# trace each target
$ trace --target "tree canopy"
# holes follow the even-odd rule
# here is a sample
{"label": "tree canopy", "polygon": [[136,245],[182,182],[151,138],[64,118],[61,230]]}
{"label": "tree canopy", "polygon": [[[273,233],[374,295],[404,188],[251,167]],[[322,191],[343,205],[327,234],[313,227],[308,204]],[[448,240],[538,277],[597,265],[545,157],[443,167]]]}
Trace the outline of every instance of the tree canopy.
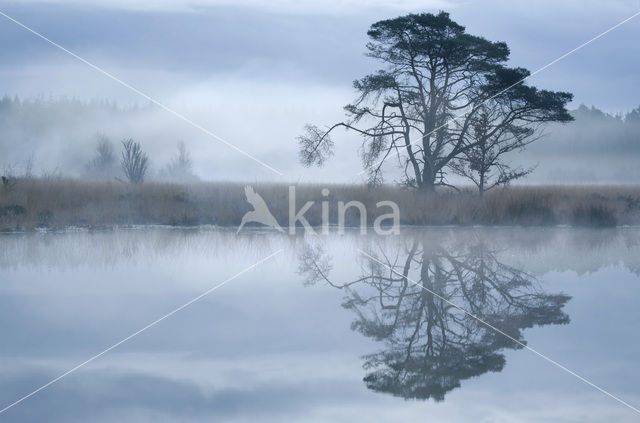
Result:
{"label": "tree canopy", "polygon": [[542,90],[524,85],[523,80],[530,74],[524,69],[506,67],[509,51],[505,42],[494,42],[466,33],[465,28],[452,20],[446,11],[436,15],[428,13],[413,14],[374,23],[368,32],[367,54],[383,64],[383,68],[354,82],[354,87],[358,95],[354,102],[345,106],[347,120],[322,129],[308,124],[306,133],[299,137],[301,163],[305,165],[322,165],[333,152],[332,131],[342,127],[362,135],[361,160],[371,183],[382,182],[382,166],[387,160],[397,158],[403,172],[403,184],[431,190],[437,183],[445,183],[445,176],[455,161],[484,141],[475,129],[483,110],[498,109],[491,121],[491,135],[520,133],[517,140],[533,136],[538,125],[549,121],[566,121],[571,119],[565,108],[572,94]]}

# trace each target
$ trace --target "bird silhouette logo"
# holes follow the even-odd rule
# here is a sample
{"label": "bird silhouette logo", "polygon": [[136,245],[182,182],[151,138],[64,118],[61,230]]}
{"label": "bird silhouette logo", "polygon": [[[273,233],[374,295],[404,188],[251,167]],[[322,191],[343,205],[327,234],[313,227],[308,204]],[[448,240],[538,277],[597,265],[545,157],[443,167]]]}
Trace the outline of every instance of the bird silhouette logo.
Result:
{"label": "bird silhouette logo", "polygon": [[254,210],[247,212],[242,218],[241,223],[237,231],[238,234],[246,223],[259,223],[273,228],[281,232],[285,232],[272,214],[263,198],[258,194],[257,194],[251,186],[245,186],[244,190],[247,202],[252,206]]}

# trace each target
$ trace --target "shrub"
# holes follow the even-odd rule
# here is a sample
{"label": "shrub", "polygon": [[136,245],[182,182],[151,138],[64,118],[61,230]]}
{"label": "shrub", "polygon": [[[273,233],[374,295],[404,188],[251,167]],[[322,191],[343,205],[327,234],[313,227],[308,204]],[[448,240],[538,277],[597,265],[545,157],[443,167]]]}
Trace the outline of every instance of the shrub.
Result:
{"label": "shrub", "polygon": [[133,184],[139,184],[143,182],[149,165],[149,160],[147,155],[143,152],[140,144],[132,140],[134,139],[129,139],[122,141],[123,149],[121,163],[122,168],[128,181]]}

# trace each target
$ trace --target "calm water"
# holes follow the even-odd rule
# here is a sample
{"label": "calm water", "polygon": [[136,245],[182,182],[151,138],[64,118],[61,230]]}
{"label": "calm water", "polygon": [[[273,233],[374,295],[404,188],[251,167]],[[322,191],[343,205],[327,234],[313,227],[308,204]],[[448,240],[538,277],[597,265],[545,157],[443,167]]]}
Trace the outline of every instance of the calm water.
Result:
{"label": "calm water", "polygon": [[458,422],[566,422],[639,421],[640,415],[555,366],[451,305],[455,304],[631,404],[640,406],[640,341],[640,229],[592,230],[565,229],[444,229],[404,230],[402,236],[386,237],[351,235],[308,238],[249,232],[239,236],[227,231],[158,228],[97,233],[0,235],[0,409],[272,253],[282,250],[279,254],[0,415],[0,422],[274,422],[435,421]]}

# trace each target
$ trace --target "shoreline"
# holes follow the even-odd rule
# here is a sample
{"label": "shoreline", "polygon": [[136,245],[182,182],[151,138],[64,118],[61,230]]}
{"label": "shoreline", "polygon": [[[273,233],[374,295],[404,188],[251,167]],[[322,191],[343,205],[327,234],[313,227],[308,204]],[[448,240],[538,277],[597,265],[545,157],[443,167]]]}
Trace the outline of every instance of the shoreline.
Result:
{"label": "shoreline", "polygon": [[[204,225],[188,226],[150,224],[148,225],[135,225],[129,226],[119,225],[99,227],[70,227],[48,228],[36,228],[29,230],[0,230],[0,236],[40,234],[104,233],[108,232],[129,231],[168,230],[185,231],[208,232],[225,232],[236,234],[236,228],[229,226]],[[640,229],[640,224],[626,225],[621,225],[605,227],[574,226],[562,224],[557,225],[535,226],[511,225],[400,225],[400,234],[392,234],[387,236],[402,236],[402,230],[418,231],[423,230],[427,231],[436,230],[455,230],[459,229],[470,230],[535,230],[539,229],[560,230],[613,230]],[[250,226],[243,229],[238,235],[278,235],[283,237],[304,235],[303,227],[298,227],[295,234],[281,233],[271,228],[258,226]],[[319,233],[322,227],[314,227],[317,236],[327,236],[358,235],[359,227],[345,227],[345,234],[339,234],[335,229],[326,234]],[[368,232],[362,236],[376,235],[372,227],[368,226]]]}
{"label": "shoreline", "polygon": [[[377,208],[379,201],[392,201],[399,206],[401,227],[483,226],[488,227],[510,226],[527,227],[568,226],[579,227],[608,227],[640,225],[640,185],[602,185],[512,186],[488,191],[482,199],[470,188],[464,188],[459,192],[445,187],[431,194],[390,185],[370,188],[364,185],[316,184],[297,184],[295,188],[295,211],[299,211],[307,201],[314,203],[304,215],[312,227],[320,228],[323,221],[321,202],[327,205],[329,227],[338,222],[338,206],[339,202],[360,201],[366,208],[366,226],[371,227],[376,218],[389,212],[388,208]],[[134,185],[113,181],[88,181],[76,179],[18,179],[10,189],[0,187],[0,232],[52,231],[78,228],[85,230],[115,229],[119,227],[158,226],[182,228],[211,227],[235,229],[239,226],[243,215],[252,209],[245,196],[243,183],[219,182],[201,182],[189,184],[149,183]],[[250,184],[263,198],[275,218],[284,228],[289,222],[289,185],[281,183]],[[344,228],[360,227],[359,211],[353,207],[344,214]],[[321,194],[323,188],[330,190],[328,195]]]}

